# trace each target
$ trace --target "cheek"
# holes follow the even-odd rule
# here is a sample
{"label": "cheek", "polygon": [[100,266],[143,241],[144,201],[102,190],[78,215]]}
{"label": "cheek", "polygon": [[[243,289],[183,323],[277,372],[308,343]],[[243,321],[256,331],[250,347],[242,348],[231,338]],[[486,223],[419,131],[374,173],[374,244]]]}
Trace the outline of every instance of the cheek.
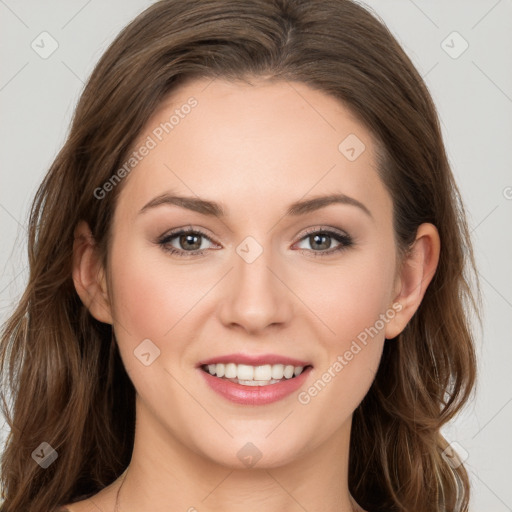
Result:
{"label": "cheek", "polygon": [[[314,278],[303,275],[300,279],[302,294],[308,307],[320,318],[328,329],[324,329],[323,339],[336,348],[341,349],[367,329],[375,325],[379,318],[391,305],[394,266],[392,262],[392,257],[380,258],[368,251],[363,255],[352,255],[339,265],[319,268],[315,271]],[[382,326],[379,321],[378,326],[381,331]]]}
{"label": "cheek", "polygon": [[164,253],[157,247],[144,247],[139,244],[119,243],[117,251],[113,251],[112,260],[112,282],[114,291],[116,319],[124,325],[132,338],[142,337],[160,339],[171,330],[176,323],[186,314],[201,295],[201,286],[196,273],[191,267],[181,266],[169,262]]}
{"label": "cheek", "polygon": [[[129,243],[129,237],[124,245],[120,236],[120,242],[112,253],[112,282],[114,294],[114,317],[134,346],[146,338],[163,341],[164,336],[168,339],[173,328],[179,330],[178,324],[186,315],[193,314],[194,305],[199,302],[216,278],[213,274],[221,270],[206,266],[181,265],[174,260],[170,261],[161,250]],[[382,251],[363,250],[349,255],[335,264],[327,265],[305,260],[301,268],[288,268],[285,274],[296,292],[310,312],[324,323],[327,328],[321,338],[335,340],[343,346],[366,328],[371,327],[388,306],[389,293],[392,285],[392,250],[387,251],[387,257],[379,257]],[[293,302],[297,299],[290,294],[289,300]],[[296,320],[288,319],[292,324]]]}
{"label": "cheek", "polygon": [[144,340],[149,339],[157,347],[160,352],[154,368],[167,365],[170,354],[168,348],[171,341],[173,354],[180,354],[188,342],[181,331],[185,324],[183,320],[204,293],[197,285],[191,272],[184,267],[174,269],[156,250],[119,243],[118,248],[112,252],[112,283],[114,299],[114,316],[117,327],[116,335],[127,372],[137,381],[140,372],[147,376],[146,368],[136,358],[138,348]]}
{"label": "cheek", "polygon": [[[172,420],[167,418],[168,424],[176,424],[180,415],[190,409],[190,405],[180,385],[173,379],[169,369],[178,361],[182,360],[189,344],[194,322],[194,309],[210,285],[208,280],[202,287],[191,267],[181,266],[173,266],[157,249],[119,243],[117,250],[112,252],[112,283],[114,298],[114,316],[116,324],[116,336],[122,360],[127,373],[146,407],[150,408],[157,417],[162,415],[162,400],[176,404],[177,409]],[[144,361],[144,354],[149,353],[149,361]]]}
{"label": "cheek", "polygon": [[[318,329],[318,338],[322,345],[324,356],[315,372],[316,388],[306,391],[305,401],[320,394],[321,398],[315,400],[318,407],[335,407],[332,427],[352,412],[368,391],[378,367],[384,343],[385,326],[394,316],[395,311],[391,307],[392,287],[394,275],[394,254],[392,247],[388,252],[368,251],[347,258],[343,265],[327,268],[315,274],[315,286],[311,288],[308,305],[322,321],[324,325]],[[305,291],[306,281],[303,277],[302,286]],[[328,392],[323,392],[324,386]]]}
{"label": "cheek", "polygon": [[322,325],[318,328],[317,335],[321,348],[318,352],[321,357],[314,369],[309,385],[300,391],[297,397],[305,423],[314,435],[315,443],[320,444],[340,430],[340,425],[345,425],[370,389],[378,368],[384,344],[384,325],[380,315],[385,314],[394,269],[389,261],[373,257],[369,259],[362,256],[334,269],[334,267],[316,283],[322,287],[316,287],[312,308],[329,328]]}
{"label": "cheek", "polygon": [[[130,355],[144,339],[151,339],[163,353],[171,340],[173,353],[183,352],[189,341],[183,331],[193,332],[185,327],[204,311],[205,303],[200,303],[217,278],[217,273],[223,274],[225,270],[201,265],[183,265],[169,258],[158,248],[145,246],[131,241],[129,233],[120,233],[111,255],[112,282],[114,299],[114,318],[119,327],[116,334],[122,351]],[[298,268],[287,267],[282,277],[293,284],[292,289],[304,304],[300,309],[310,320],[307,329],[316,328],[315,337],[333,362],[338,354],[342,354],[349,349],[353,340],[364,338],[366,330],[372,329],[379,317],[386,309],[392,278],[392,250],[387,250],[387,257],[379,257],[383,252],[366,248],[350,254],[333,264],[323,264],[304,259]],[[301,314],[302,319],[289,318],[290,326],[302,322],[305,317]],[[364,354],[358,357],[361,362],[371,355],[367,349]],[[287,299],[295,303],[298,299],[291,293]],[[125,363],[128,367],[133,364],[129,358]],[[365,336],[371,341],[376,337]]]}

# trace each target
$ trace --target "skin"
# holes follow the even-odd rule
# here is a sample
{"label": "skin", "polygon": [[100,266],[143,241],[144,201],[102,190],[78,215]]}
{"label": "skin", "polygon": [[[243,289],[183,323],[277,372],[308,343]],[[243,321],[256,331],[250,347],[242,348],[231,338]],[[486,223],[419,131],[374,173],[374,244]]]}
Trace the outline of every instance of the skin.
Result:
{"label": "skin", "polygon": [[[135,148],[192,95],[199,103],[131,172],[124,182],[115,212],[108,269],[102,268],[87,225],[81,222],[77,227],[72,276],[78,293],[96,319],[113,324],[123,361],[136,390],[136,434],[132,460],[124,475],[92,498],[68,506],[70,512],[113,511],[118,487],[126,477],[119,496],[119,511],[276,511],[359,511],[348,490],[348,456],[352,414],[372,385],[385,342],[401,332],[418,307],[438,263],[440,244],[437,229],[429,223],[419,227],[413,249],[399,266],[392,225],[392,199],[376,172],[375,145],[370,132],[337,100],[304,84],[255,80],[251,84],[218,80],[191,81],[176,89],[152,116],[138,138]],[[276,403],[260,406],[236,405],[209,389],[195,365],[201,360],[228,353],[275,353],[309,361],[314,367],[301,391],[311,386],[346,352],[359,334],[390,310],[396,313],[316,396],[303,405],[295,392]],[[198,239],[206,253],[188,258],[166,253],[155,241],[172,229],[190,226],[204,230],[209,238]],[[227,217],[208,216],[173,205],[163,205],[138,213],[149,200],[167,191],[222,203]],[[284,215],[288,206],[295,201],[340,192],[363,203],[372,215],[351,204],[336,204],[296,217]],[[337,253],[314,257],[341,245],[332,237],[323,246],[304,233],[309,228],[340,230],[352,236],[354,244]],[[367,147],[355,161],[349,161],[337,146],[350,134],[355,134]],[[143,366],[133,351],[147,337],[162,351],[150,366]],[[235,251],[248,235],[254,238],[264,252],[250,264]],[[236,453],[250,441],[263,455],[254,467],[248,468]],[[171,245],[185,252],[188,248],[176,236]]]}

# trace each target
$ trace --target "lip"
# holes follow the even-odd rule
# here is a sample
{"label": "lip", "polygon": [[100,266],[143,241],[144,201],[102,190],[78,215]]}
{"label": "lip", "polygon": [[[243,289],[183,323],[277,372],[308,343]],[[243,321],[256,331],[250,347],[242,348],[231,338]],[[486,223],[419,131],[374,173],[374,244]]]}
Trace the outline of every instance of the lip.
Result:
{"label": "lip", "polygon": [[273,354],[250,355],[246,354],[237,353],[233,354],[229,354],[211,358],[200,362],[196,365],[199,368],[204,365],[221,363],[228,364],[226,363],[244,364],[254,366],[259,366],[269,364],[271,365],[278,364],[297,366],[313,366],[310,362],[300,360],[284,356]]}
{"label": "lip", "polygon": [[198,370],[203,376],[206,382],[211,389],[226,399],[237,404],[246,405],[264,405],[276,402],[288,396],[294,392],[304,384],[310,373],[313,367],[309,365],[301,374],[296,377],[290,379],[286,379],[278,383],[261,386],[245,386],[241,384],[234,383],[228,380],[214,376],[200,368]]}

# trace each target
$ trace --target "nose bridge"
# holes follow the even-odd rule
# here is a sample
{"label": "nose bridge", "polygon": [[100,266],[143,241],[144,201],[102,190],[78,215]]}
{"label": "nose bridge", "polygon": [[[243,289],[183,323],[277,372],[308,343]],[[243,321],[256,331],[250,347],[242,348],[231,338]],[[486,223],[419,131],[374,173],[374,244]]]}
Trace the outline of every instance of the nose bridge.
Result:
{"label": "nose bridge", "polygon": [[276,277],[279,273],[276,263],[276,258],[272,251],[270,240],[265,241],[265,246],[254,237],[248,236],[237,246],[233,255],[234,261],[234,269],[222,310],[222,320],[226,325],[236,323],[250,331],[256,331],[262,329],[271,324],[281,324],[288,321],[292,313],[291,297],[283,283]]}

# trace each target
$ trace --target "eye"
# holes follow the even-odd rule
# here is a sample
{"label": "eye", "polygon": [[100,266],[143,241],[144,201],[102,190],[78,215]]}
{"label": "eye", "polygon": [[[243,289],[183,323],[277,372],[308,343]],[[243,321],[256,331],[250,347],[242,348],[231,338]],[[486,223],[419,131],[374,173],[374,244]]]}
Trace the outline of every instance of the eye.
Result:
{"label": "eye", "polygon": [[[203,254],[208,248],[203,245],[204,240],[212,241],[205,233],[198,229],[181,229],[168,233],[158,240],[158,243],[164,251],[174,254],[181,255],[185,257]],[[174,245],[171,243],[175,240]]]}
{"label": "eye", "polygon": [[[342,251],[353,245],[353,240],[348,234],[328,229],[323,229],[315,228],[308,231],[302,239],[314,249],[308,249],[306,250],[314,256],[325,256]],[[339,244],[332,249],[333,240]]]}
{"label": "eye", "polygon": [[[190,229],[179,229],[168,233],[161,237],[157,242],[165,252],[184,257],[195,256],[204,254],[209,249],[208,243],[204,244],[207,241],[213,243],[210,237],[200,229]],[[306,235],[301,238],[300,242],[304,241],[310,244],[312,249],[299,248],[301,252],[306,252],[314,256],[328,256],[342,251],[353,245],[353,240],[349,235],[343,232],[330,229],[313,228],[306,232]],[[331,249],[334,240],[338,245]]]}

